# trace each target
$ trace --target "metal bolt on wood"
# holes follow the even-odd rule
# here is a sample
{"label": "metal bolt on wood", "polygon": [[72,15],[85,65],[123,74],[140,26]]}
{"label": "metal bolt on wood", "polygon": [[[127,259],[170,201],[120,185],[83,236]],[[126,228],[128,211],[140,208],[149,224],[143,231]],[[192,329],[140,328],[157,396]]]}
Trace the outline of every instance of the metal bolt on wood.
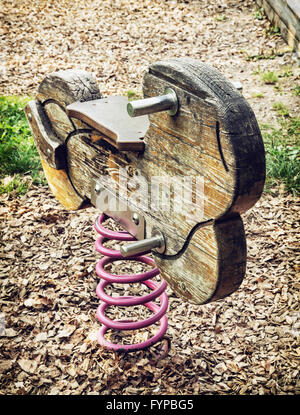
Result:
{"label": "metal bolt on wood", "polygon": [[144,99],[133,101],[127,104],[127,110],[128,114],[132,117],[136,117],[148,114],[151,114],[164,111],[168,111],[169,114],[173,116],[177,113],[178,109],[178,101],[177,96],[174,90],[170,88],[166,88],[163,95]]}

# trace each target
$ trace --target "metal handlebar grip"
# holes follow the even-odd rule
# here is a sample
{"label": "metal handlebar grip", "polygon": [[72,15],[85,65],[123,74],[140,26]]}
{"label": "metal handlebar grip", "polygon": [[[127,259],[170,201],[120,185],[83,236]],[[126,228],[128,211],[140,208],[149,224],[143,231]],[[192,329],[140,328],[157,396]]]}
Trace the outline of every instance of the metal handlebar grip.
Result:
{"label": "metal handlebar grip", "polygon": [[136,117],[144,115],[168,110],[169,115],[175,115],[178,110],[178,101],[177,96],[174,90],[170,88],[166,88],[163,95],[129,102],[127,105],[127,110],[128,114],[132,117]]}
{"label": "metal handlebar grip", "polygon": [[157,249],[158,252],[163,252],[165,249],[165,243],[164,236],[158,231],[150,238],[137,241],[129,243],[125,245],[121,246],[120,250],[123,257],[127,257],[147,252],[151,250],[152,249]]}

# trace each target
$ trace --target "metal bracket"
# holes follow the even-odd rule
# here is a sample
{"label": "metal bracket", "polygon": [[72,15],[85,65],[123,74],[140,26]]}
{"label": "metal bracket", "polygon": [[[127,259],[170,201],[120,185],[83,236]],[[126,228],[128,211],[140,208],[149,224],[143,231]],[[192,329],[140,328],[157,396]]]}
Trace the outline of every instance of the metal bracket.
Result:
{"label": "metal bracket", "polygon": [[82,102],[74,102],[66,107],[67,116],[81,120],[103,134],[103,138],[115,147],[120,151],[144,151],[144,145],[143,139],[149,127],[150,123],[147,115],[134,119],[128,115],[126,108],[128,101],[127,97],[121,96],[110,96],[106,98]]}
{"label": "metal bracket", "polygon": [[145,220],[142,214],[141,214],[135,210],[131,210],[125,202],[122,202],[120,198],[113,192],[103,186],[100,181],[93,179],[91,182],[91,204],[104,213],[108,216],[112,218],[124,228],[128,232],[132,235],[138,240],[143,240],[145,237]]}

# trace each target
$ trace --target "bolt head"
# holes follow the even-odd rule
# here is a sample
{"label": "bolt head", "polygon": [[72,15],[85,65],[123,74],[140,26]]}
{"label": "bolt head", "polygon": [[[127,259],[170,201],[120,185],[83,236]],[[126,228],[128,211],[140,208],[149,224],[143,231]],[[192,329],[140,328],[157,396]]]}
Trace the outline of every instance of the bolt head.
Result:
{"label": "bolt head", "polygon": [[94,190],[96,194],[99,194],[101,190],[101,188],[99,184],[96,184]]}
{"label": "bolt head", "polygon": [[132,222],[136,225],[138,225],[140,222],[140,218],[138,214],[139,213],[134,212],[136,213],[133,213],[132,218]]}
{"label": "bolt head", "polygon": [[137,213],[133,213],[132,217],[132,221],[136,224],[134,225],[139,225],[139,215]]}

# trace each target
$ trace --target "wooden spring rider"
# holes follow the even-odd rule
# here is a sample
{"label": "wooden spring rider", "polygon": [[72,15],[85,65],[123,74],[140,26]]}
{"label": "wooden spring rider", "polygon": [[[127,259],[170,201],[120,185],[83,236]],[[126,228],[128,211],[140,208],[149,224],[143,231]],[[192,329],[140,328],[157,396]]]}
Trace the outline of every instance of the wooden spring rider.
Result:
{"label": "wooden spring rider", "polygon": [[[190,303],[203,304],[226,297],[239,288],[245,274],[246,264],[246,241],[241,214],[253,206],[262,194],[265,178],[265,156],[262,138],[254,113],[241,93],[213,67],[192,59],[178,58],[153,63],[144,75],[143,84],[144,99],[129,102],[124,96],[102,97],[94,78],[85,71],[67,70],[48,74],[39,86],[36,98],[28,104],[25,110],[50,188],[55,196],[67,209],[76,210],[92,204],[102,212],[95,225],[95,229],[100,235],[95,247],[103,256],[95,270],[101,279],[96,292],[101,301],[97,315],[103,325],[99,333],[98,342],[106,348],[121,351],[137,350],[151,345],[163,338],[167,328],[166,312],[168,301],[165,291],[167,283],[177,296]],[[109,342],[104,336],[107,329],[132,330],[151,325],[160,321],[159,333],[142,343],[126,345]],[[113,304],[122,306],[142,304],[152,310],[151,317],[143,321],[111,320],[105,314],[105,309]],[[151,265],[150,271],[135,275],[117,275],[108,273],[104,265],[125,258]],[[141,282],[150,289],[150,294],[139,296],[111,297],[105,293],[105,286],[114,283]],[[104,227],[103,223],[109,216],[123,227],[124,232],[114,232]],[[109,249],[102,244],[107,238],[125,241],[120,250]],[[163,278],[160,284],[150,280],[160,272]],[[151,251],[155,261],[146,255]],[[160,297],[160,306],[153,300]]]}

